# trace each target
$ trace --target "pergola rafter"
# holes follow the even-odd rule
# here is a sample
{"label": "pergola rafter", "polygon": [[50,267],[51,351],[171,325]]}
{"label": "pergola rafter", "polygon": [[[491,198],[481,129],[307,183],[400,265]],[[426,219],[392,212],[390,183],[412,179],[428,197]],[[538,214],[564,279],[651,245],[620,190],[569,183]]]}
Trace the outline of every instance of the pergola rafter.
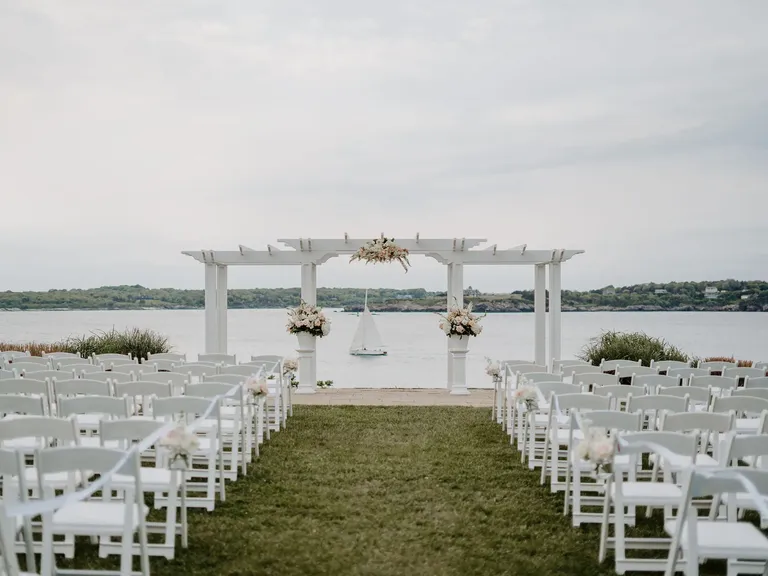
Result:
{"label": "pergola rafter", "polygon": [[[499,249],[496,244],[485,247],[486,239],[470,238],[426,239],[417,234],[414,238],[394,238],[396,245],[408,249],[410,255],[425,255],[447,266],[447,306],[463,305],[463,266],[468,265],[534,265],[535,359],[537,364],[548,364],[547,359],[559,359],[561,349],[561,264],[584,251],[571,249],[531,250],[524,244],[508,249]],[[281,248],[268,244],[266,250],[256,250],[240,244],[237,251],[199,250],[181,252],[206,265],[206,352],[227,352],[227,266],[245,266],[294,265],[301,266],[301,299],[311,304],[316,304],[317,266],[339,256],[354,254],[371,239],[352,239],[345,233],[343,239],[277,239],[286,248]],[[313,351],[300,351],[300,392],[313,392],[316,380],[316,357]],[[549,355],[546,350],[546,271],[549,267]],[[453,364],[448,353],[448,389],[453,386]],[[465,385],[463,390],[453,389],[452,393],[466,393]]]}

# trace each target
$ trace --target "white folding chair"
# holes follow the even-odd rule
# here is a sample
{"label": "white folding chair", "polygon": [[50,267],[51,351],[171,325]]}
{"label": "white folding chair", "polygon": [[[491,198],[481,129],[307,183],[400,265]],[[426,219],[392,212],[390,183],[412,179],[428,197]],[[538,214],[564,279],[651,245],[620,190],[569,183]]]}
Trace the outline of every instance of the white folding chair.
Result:
{"label": "white folding chair", "polygon": [[611,404],[610,409],[617,410],[621,410],[626,403],[629,397],[640,394],[643,394],[647,391],[643,388],[625,385],[612,385],[608,386],[596,386],[592,394],[599,396],[611,397]]}
{"label": "white folding chair", "polygon": [[745,387],[743,388],[738,388],[731,391],[731,396],[734,397],[743,396],[759,398],[764,399],[768,399],[768,388],[753,388]]}
{"label": "white folding chair", "polygon": [[37,372],[41,372],[50,370],[49,364],[42,364],[27,362],[15,362],[9,366],[18,377],[23,377],[26,375],[31,375]]}
{"label": "white folding chair", "polygon": [[[255,398],[249,393],[246,397],[246,418],[245,422],[247,429],[246,436],[252,444],[248,445],[247,462],[252,462],[251,452],[255,447],[255,456],[258,457],[260,451],[259,447],[265,440],[269,440],[271,436],[269,423],[265,407],[267,399],[266,397]],[[203,382],[212,382],[225,383],[233,386],[242,385],[252,376],[246,376],[234,374],[219,374],[212,376],[203,376]],[[236,406],[229,406],[223,405],[221,409],[222,418],[233,418],[236,411],[240,409]]]}
{"label": "white folding chair", "polygon": [[72,364],[66,367],[66,368],[74,371],[76,377],[87,377],[88,374],[93,373],[99,373],[104,371],[101,365],[86,364],[84,363],[82,364]]}
{"label": "white folding chair", "polygon": [[655,395],[632,395],[627,399],[626,412],[631,413],[640,412],[645,427],[652,431],[658,429],[660,422],[660,417],[663,412],[668,412],[675,413],[688,411],[689,405],[689,396]]}
{"label": "white folding chair", "polygon": [[658,371],[654,368],[632,365],[634,366],[618,366],[615,372],[619,380],[619,383],[625,383],[630,384],[631,380],[639,376],[654,375],[658,375]]}
{"label": "white folding chair", "polygon": [[663,388],[661,387],[657,389],[657,395],[664,396],[674,396],[682,398],[687,397],[690,411],[704,411],[708,410],[711,403],[712,393],[710,388],[702,388],[686,386],[673,386],[675,387]]}
{"label": "white folding chair", "polygon": [[151,404],[153,397],[162,398],[166,398],[174,396],[171,383],[154,382],[142,380],[138,382],[130,382],[114,384],[114,393],[117,398],[127,398],[129,413],[133,415],[144,415],[151,414]]}
{"label": "white folding chair", "polygon": [[697,367],[701,369],[705,369],[716,375],[722,375],[723,371],[727,368],[734,368],[738,366],[737,362],[721,361],[702,361],[698,363]]}
{"label": "white folding chair", "polygon": [[[667,460],[673,472],[678,472],[694,465],[701,467],[719,467],[720,449],[720,434],[725,434],[735,430],[735,415],[731,413],[725,414],[706,412],[684,412],[682,413],[664,413],[661,418],[660,429],[662,431],[692,433],[700,437],[701,442],[699,452],[694,460],[680,458]],[[707,454],[710,444],[713,448],[713,456]],[[662,462],[662,466],[667,463],[666,459]]]}
{"label": "white folding chair", "polygon": [[690,363],[688,362],[668,360],[662,361],[657,361],[651,360],[650,367],[655,368],[660,375],[665,375],[671,369],[687,368],[690,367]]}
{"label": "white folding chair", "polygon": [[25,356],[18,361],[19,362],[13,361],[14,367],[18,367],[19,364],[34,364],[45,367],[43,368],[48,370],[51,366],[51,361],[48,357],[30,356]]}
{"label": "white folding chair", "polygon": [[40,381],[32,379],[26,379],[17,378],[13,379],[0,380],[0,394],[15,394],[29,396],[42,397],[46,406],[46,410],[50,410],[51,400],[52,402],[50,387],[48,381]]}
{"label": "white folding chair", "polygon": [[129,382],[133,381],[133,375],[116,372],[106,371],[99,371],[86,374],[83,375],[84,378],[106,382],[111,382],[112,384]]}
{"label": "white folding chair", "polygon": [[[64,378],[58,379],[54,378],[51,382],[52,392],[52,408],[58,409],[58,399],[61,397],[67,397],[85,395],[112,396],[112,387],[109,381],[103,382],[98,380],[94,380],[82,378],[76,379],[75,378],[69,379]],[[92,428],[98,424],[95,420],[89,424]],[[84,424],[84,422],[79,421],[79,424]]]}
{"label": "white folding chair", "polygon": [[[27,516],[17,516],[13,518],[8,518],[0,514],[0,529],[6,530],[7,541],[3,541],[2,549],[4,560],[10,560],[6,557],[12,557],[15,563],[17,553],[22,552],[21,546],[26,556],[27,567],[31,570],[36,570],[36,563],[31,519]],[[0,506],[18,503],[25,503],[28,499],[28,490],[25,472],[25,463],[21,452],[4,449],[0,449],[0,476],[3,480],[3,496]],[[23,544],[17,541],[16,536],[21,531],[23,535]],[[11,573],[6,565],[6,575]]]}
{"label": "white folding chair", "polygon": [[179,363],[185,363],[187,359],[185,353],[159,353],[155,354],[151,353],[147,353],[147,361],[152,362],[156,360],[170,360]]}
{"label": "white folding chair", "polygon": [[768,400],[755,397],[743,396],[732,396],[728,397],[715,397],[710,410],[714,413],[729,413],[733,411],[735,415],[735,431],[739,434],[755,434],[759,432],[762,414],[768,411]]}
{"label": "white folding chair", "polygon": [[617,359],[610,360],[602,359],[600,366],[600,370],[603,372],[613,372],[617,371],[619,367],[637,366],[637,367],[641,366],[641,362],[639,360]]}
{"label": "white folding chair", "polygon": [[561,373],[563,372],[562,368],[566,366],[578,366],[591,365],[587,361],[575,359],[558,359],[552,361],[552,373]]}
{"label": "white folding chair", "polygon": [[[663,481],[659,482],[655,477],[650,481],[637,481],[636,469],[642,465],[644,455],[657,459],[675,458],[692,460],[697,451],[697,436],[679,433],[647,431],[619,435],[617,453],[629,457],[628,480],[624,481],[624,471],[618,466],[608,479],[605,488],[598,560],[602,563],[605,559],[609,548],[614,548],[615,570],[619,575],[629,571],[662,571],[666,561],[660,559],[628,557],[627,550],[667,550],[669,545],[669,539],[635,537],[627,538],[625,528],[628,523],[625,508],[636,509],[643,506],[661,508],[669,511],[680,503],[684,491],[675,483],[670,467],[665,467]],[[610,537],[610,524],[614,527],[614,536]]]}
{"label": "white folding chair", "polygon": [[0,368],[0,380],[9,379],[13,379],[17,377],[15,373],[11,370],[8,370],[4,368]]}
{"label": "white folding chair", "polygon": [[[188,540],[188,529],[186,509],[184,473],[177,470],[168,469],[162,456],[163,450],[157,450],[155,442],[145,453],[140,455],[144,464],[151,460],[152,466],[141,466],[139,472],[143,490],[154,493],[154,509],[166,508],[165,522],[146,522],[148,534],[163,534],[161,543],[148,543],[147,552],[149,556],[161,556],[170,560],[174,558],[176,533],[180,529],[182,545],[186,549]],[[121,449],[128,450],[161,431],[165,423],[155,420],[106,420],[101,423],[99,435],[104,445],[115,444]],[[133,477],[116,474],[112,477],[111,488],[115,490],[127,490],[134,482]],[[102,558],[122,545],[114,542],[110,539],[101,539],[99,554]],[[181,523],[177,525],[176,517],[179,506],[181,510]],[[134,555],[138,548],[134,543]]]}
{"label": "white folding chair", "polygon": [[52,365],[58,369],[67,368],[70,366],[76,366],[84,364],[88,365],[92,365],[82,358],[76,355],[62,357],[49,355],[47,357],[52,359]]}
{"label": "white folding chair", "polygon": [[754,389],[759,388],[768,389],[768,377],[757,377],[753,378],[749,377],[745,379],[744,388],[750,389]]}
{"label": "white folding chair", "polygon": [[97,364],[103,363],[106,364],[124,362],[133,362],[138,363],[138,358],[133,358],[131,354],[120,354],[110,353],[108,354],[96,354],[92,355],[92,363]]}
{"label": "white folding chair", "polygon": [[738,379],[722,376],[711,376],[693,376],[689,379],[688,386],[695,388],[710,388],[713,396],[716,397],[725,394],[727,390],[728,392],[738,387]]}
{"label": "white folding chair", "polygon": [[104,419],[126,419],[130,416],[128,398],[118,398],[110,396],[99,396],[91,395],[87,396],[58,397],[59,416],[74,419],[80,434],[78,445],[91,447],[103,445],[97,434]]}
{"label": "white folding chair", "polygon": [[709,369],[701,368],[674,368],[667,371],[667,375],[676,378],[680,378],[681,382],[679,383],[686,386],[691,376],[707,376],[711,375]]}
{"label": "white folding chair", "polygon": [[145,373],[154,372],[173,372],[177,366],[181,366],[183,363],[178,361],[166,359],[154,359],[156,360],[146,361],[141,364],[142,368],[150,368],[153,370],[141,370]]}
{"label": "white folding chair", "polygon": [[524,403],[517,405],[513,402],[510,412],[514,421],[516,416],[517,424],[510,424],[511,442],[516,431],[518,449],[521,453],[521,462],[525,462],[527,456],[529,470],[542,465],[542,459],[548,427],[550,422],[549,416],[551,397],[557,394],[577,394],[582,392],[582,388],[576,384],[570,384],[556,380],[551,382],[541,382],[534,384],[539,397],[538,410],[534,412],[528,411]]}
{"label": "white folding chair", "polygon": [[[211,376],[219,373],[219,368],[216,364],[188,363],[177,367],[175,373],[184,374],[189,382],[193,382],[199,380],[204,376]],[[226,366],[221,369],[232,368],[237,368],[237,366],[229,367]],[[224,373],[231,373],[229,372],[221,372]]]}
{"label": "white folding chair", "polygon": [[173,395],[181,395],[187,384],[189,384],[192,377],[188,374],[177,372],[156,372],[158,373],[141,374],[140,381],[145,382],[157,382],[171,385]]}
{"label": "white folding chair", "polygon": [[[66,504],[54,512],[43,513],[43,549],[41,561],[42,574],[58,573],[55,562],[53,546],[55,535],[102,537],[121,536],[120,557],[120,576],[134,575],[132,564],[134,553],[133,538],[136,533],[139,541],[140,575],[149,576],[149,567],[147,549],[147,536],[145,520],[148,510],[145,504],[140,475],[140,463],[138,453],[99,447],[65,447],[40,450],[35,455],[40,493],[50,498],[54,495],[48,481],[49,475],[69,474],[71,479],[78,470],[88,469],[105,477],[99,481],[107,481],[100,497]],[[119,474],[133,478],[133,484],[121,486],[124,492],[124,500],[112,500],[109,475],[116,467]]]}
{"label": "white folding chair", "polygon": [[38,416],[44,416],[48,414],[48,408],[46,405],[45,398],[41,396],[26,396],[15,394],[0,394],[0,419],[11,419],[16,417],[29,415]]}
{"label": "white folding chair", "polygon": [[649,394],[656,394],[657,389],[660,387],[674,387],[680,385],[680,378],[659,374],[654,375],[640,375],[633,377],[631,385],[636,386],[645,386],[647,389]]}
{"label": "white folding chair", "polygon": [[731,468],[718,470],[691,469],[676,519],[665,521],[665,530],[672,538],[665,575],[672,576],[677,572],[677,564],[684,563],[685,576],[698,576],[700,563],[705,559],[726,560],[728,576],[746,572],[765,574],[768,557],[768,538],[755,526],[748,522],[724,521],[709,519],[701,519],[693,505],[693,499],[724,494],[746,494],[763,515],[768,516],[766,501],[768,497],[768,471],[740,468]]}
{"label": "white folding chair", "polygon": [[598,372],[585,372],[587,373],[573,374],[571,377],[572,382],[581,386],[587,391],[599,386],[607,386],[619,384],[617,375],[613,374]]}
{"label": "white folding chair", "polygon": [[225,353],[208,353],[206,354],[198,354],[198,362],[212,362],[217,364],[232,365],[238,364],[237,363],[235,354],[230,355]]}

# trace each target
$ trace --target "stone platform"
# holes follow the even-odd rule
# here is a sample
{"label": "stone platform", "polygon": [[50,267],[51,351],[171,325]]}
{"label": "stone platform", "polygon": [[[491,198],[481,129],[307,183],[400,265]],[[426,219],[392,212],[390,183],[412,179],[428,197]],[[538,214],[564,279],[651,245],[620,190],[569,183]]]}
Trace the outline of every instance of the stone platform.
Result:
{"label": "stone platform", "polygon": [[333,389],[319,389],[315,394],[293,394],[293,400],[295,404],[318,405],[352,405],[397,406],[409,405],[418,406],[450,406],[491,407],[493,399],[493,389],[471,389],[469,395],[450,395],[446,389]]}

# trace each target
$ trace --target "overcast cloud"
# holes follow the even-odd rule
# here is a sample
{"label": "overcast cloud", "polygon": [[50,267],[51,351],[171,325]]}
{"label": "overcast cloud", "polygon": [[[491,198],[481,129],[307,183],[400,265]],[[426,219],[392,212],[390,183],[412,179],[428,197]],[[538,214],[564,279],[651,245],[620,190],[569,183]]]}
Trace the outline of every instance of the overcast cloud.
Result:
{"label": "overcast cloud", "polygon": [[[281,237],[401,236],[486,238],[502,247],[586,249],[564,267],[563,287],[577,289],[651,281],[768,278],[768,3],[762,1],[613,1],[573,2],[454,0],[363,2],[358,0],[204,1],[3,0],[0,4],[0,193],[2,197],[0,290],[67,288],[117,284],[202,288],[203,267],[179,252],[198,248],[235,249],[239,243],[258,248]],[[399,267],[350,266],[343,257],[321,267],[318,280],[324,286],[444,287],[445,273],[439,264],[417,257],[406,276]],[[532,270],[484,267],[466,271],[466,282],[484,290],[503,291],[533,286]],[[233,270],[231,287],[299,285],[298,268]]]}

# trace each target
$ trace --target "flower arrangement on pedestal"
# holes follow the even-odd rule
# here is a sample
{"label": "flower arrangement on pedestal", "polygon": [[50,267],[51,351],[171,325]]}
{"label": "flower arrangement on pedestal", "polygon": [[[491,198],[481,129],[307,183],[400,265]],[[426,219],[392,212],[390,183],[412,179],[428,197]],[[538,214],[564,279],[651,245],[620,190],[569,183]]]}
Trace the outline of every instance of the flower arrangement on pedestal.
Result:
{"label": "flower arrangement on pedestal", "polygon": [[487,375],[491,377],[493,383],[498,384],[502,382],[501,366],[499,362],[486,357],[486,367],[485,371]]}
{"label": "flower arrangement on pedestal", "polygon": [[302,301],[299,306],[288,311],[289,319],[286,327],[288,332],[292,334],[296,334],[307,333],[312,336],[321,337],[328,335],[331,327],[330,319],[326,317],[321,308]]}
{"label": "flower arrangement on pedestal", "polygon": [[517,388],[513,393],[513,399],[517,402],[523,402],[527,411],[532,412],[538,410],[538,392],[534,386],[524,385]]}
{"label": "flower arrangement on pedestal", "polygon": [[395,261],[399,262],[407,274],[410,263],[408,259],[409,251],[406,249],[398,246],[393,239],[384,238],[382,234],[382,237],[368,242],[355,253],[351,256],[350,261],[363,261],[367,263],[387,263]]}
{"label": "flower arrangement on pedestal", "polygon": [[439,325],[441,329],[449,337],[454,336],[461,337],[478,336],[482,331],[482,327],[479,321],[481,317],[472,313],[472,305],[471,303],[466,307],[457,306],[451,307],[446,315],[440,315],[442,319]]}
{"label": "flower arrangement on pedestal", "polygon": [[169,451],[169,468],[174,469],[189,469],[191,466],[191,458],[200,445],[198,437],[192,432],[188,431],[186,426],[181,422],[157,443],[159,446]]}
{"label": "flower arrangement on pedestal", "polygon": [[246,380],[245,385],[246,390],[255,398],[267,397],[269,391],[266,378],[259,378],[252,376]]}
{"label": "flower arrangement on pedestal", "polygon": [[588,461],[593,465],[594,469],[593,476],[599,479],[612,472],[612,467],[615,449],[614,440],[608,437],[607,432],[602,428],[592,428],[586,423],[585,437],[578,445],[576,449],[576,453],[580,459]]}

